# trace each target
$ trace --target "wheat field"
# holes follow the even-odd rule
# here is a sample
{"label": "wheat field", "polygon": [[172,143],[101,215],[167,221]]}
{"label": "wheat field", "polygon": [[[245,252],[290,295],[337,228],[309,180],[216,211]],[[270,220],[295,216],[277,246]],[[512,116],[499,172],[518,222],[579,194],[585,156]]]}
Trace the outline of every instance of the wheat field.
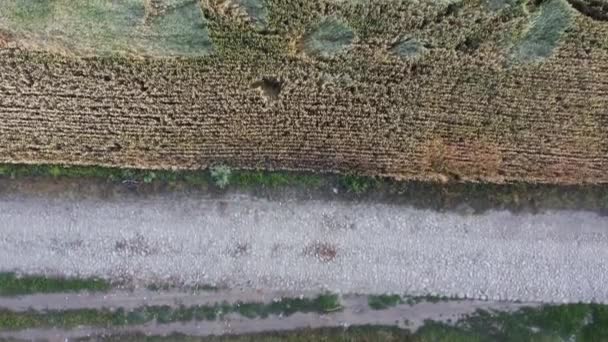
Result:
{"label": "wheat field", "polygon": [[382,1],[350,0],[123,0],[119,1],[5,0],[0,3],[0,163],[44,163],[174,169],[196,169],[218,164],[247,168],[326,171],[433,181],[533,182],[563,184],[608,183],[608,30],[607,3],[557,0],[530,2],[515,0],[404,0]]}

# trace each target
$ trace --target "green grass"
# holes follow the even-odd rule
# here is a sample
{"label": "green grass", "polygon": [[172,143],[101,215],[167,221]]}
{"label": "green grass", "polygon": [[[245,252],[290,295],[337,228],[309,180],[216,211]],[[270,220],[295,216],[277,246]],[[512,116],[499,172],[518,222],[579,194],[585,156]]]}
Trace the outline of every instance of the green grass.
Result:
{"label": "green grass", "polygon": [[114,2],[99,0],[76,1],[68,0],[2,0],[0,4],[0,27],[7,28],[16,33],[36,37],[41,45],[50,47],[61,46],[65,37],[69,37],[71,50],[93,51],[95,55],[106,55],[118,52],[136,52],[154,56],[196,56],[207,55],[213,52],[213,47],[199,6],[196,1],[184,2],[179,6],[160,13],[152,10],[150,5],[141,0],[125,0]]}
{"label": "green grass", "polygon": [[404,303],[400,295],[372,295],[368,297],[368,304],[372,309],[377,310],[382,310],[387,308],[396,306],[396,305]]}
{"label": "green grass", "polygon": [[415,333],[394,327],[378,326],[355,326],[347,328],[306,329],[288,332],[278,332],[237,336],[219,336],[198,338],[179,335],[164,337],[154,337],[139,335],[121,335],[104,337],[106,341],[188,341],[215,342],[274,341],[309,342],[315,341],[336,342],[370,341],[439,342],[507,342],[562,341],[595,342],[608,341],[608,307],[601,305],[572,304],[572,305],[547,306],[536,308],[527,308],[511,313],[494,313],[481,311],[459,320],[453,325],[429,321]]}
{"label": "green grass", "polygon": [[38,276],[27,276],[19,277],[12,273],[0,273],[0,296],[11,296],[41,293],[50,293],[73,292],[86,291],[97,292],[108,291],[111,287],[109,283],[100,279],[53,278]]}
{"label": "green grass", "polygon": [[41,312],[32,311],[22,312],[14,312],[0,308],[0,330],[15,330],[40,327],[52,327],[71,328],[83,326],[108,327],[134,325],[155,321],[162,324],[166,323],[211,320],[215,320],[229,313],[238,313],[249,318],[264,318],[270,315],[279,315],[288,316],[298,312],[309,313],[307,312],[324,313],[342,309],[337,295],[325,294],[312,299],[306,298],[288,298],[267,304],[259,303],[241,303],[229,304],[225,302],[212,305],[207,305],[173,308],[169,306],[147,306],[128,311],[121,309],[113,311],[107,309],[99,310],[86,309],[70,310],[52,310]]}
{"label": "green grass", "polygon": [[[590,304],[571,304],[556,306],[546,306],[539,308],[525,308],[514,313],[495,313],[480,311],[468,318],[461,320],[453,327],[444,326],[437,330],[445,336],[453,336],[461,340],[498,341],[563,341],[567,340],[580,341],[608,341],[608,307],[604,305]],[[432,325],[421,329],[421,334],[428,333],[438,326]]]}
{"label": "green grass", "polygon": [[[410,181],[395,181],[390,179],[352,175],[342,175],[301,172],[247,170],[231,170],[225,189],[262,190],[277,190],[294,187],[303,190],[335,195],[333,190],[337,190],[342,198],[352,198],[370,199],[413,206],[419,208],[442,210],[450,210],[468,206],[478,213],[491,209],[506,209],[516,211],[532,211],[548,209],[583,209],[608,214],[608,185],[592,185],[562,186],[520,183],[505,184],[463,183],[450,183],[446,184]],[[0,164],[0,178],[23,179],[31,178],[46,179],[93,179],[118,184],[122,182],[144,187],[148,185],[160,184],[167,185],[169,189],[176,186],[206,190],[210,188],[219,190],[209,170],[178,171],[126,169],[88,166],[31,165]]]}
{"label": "green grass", "polygon": [[[114,336],[107,340],[114,341],[167,341],[173,339],[189,341],[388,341],[509,341],[517,342],[534,341],[608,341],[608,306],[596,304],[567,304],[524,308],[514,312],[503,312],[479,311],[450,324],[430,321],[414,333],[391,327],[377,327],[367,326],[344,329],[331,329],[303,330],[294,332],[200,338],[193,338],[182,336],[160,337],[147,337],[135,335]],[[325,313],[341,309],[337,296],[328,294],[312,299],[302,299],[294,298],[266,304],[256,303],[218,303],[214,305],[185,307],[154,306],[142,307],[129,311],[121,310],[72,310],[37,312],[33,311],[19,312],[0,310],[0,330],[15,330],[29,328],[46,327],[73,328],[79,326],[112,327],[142,324],[155,321],[161,324],[192,321],[215,320],[231,313],[237,313],[249,318],[264,318],[270,315],[282,315],[287,316],[297,312]],[[389,307],[401,301],[400,296],[370,296],[370,306],[374,305],[378,309]]]}

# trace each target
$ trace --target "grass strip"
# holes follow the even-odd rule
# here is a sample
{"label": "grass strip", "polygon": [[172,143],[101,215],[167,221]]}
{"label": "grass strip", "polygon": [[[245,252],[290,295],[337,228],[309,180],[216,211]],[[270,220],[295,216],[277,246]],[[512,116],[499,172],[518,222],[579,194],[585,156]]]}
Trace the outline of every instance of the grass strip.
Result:
{"label": "grass strip", "polygon": [[374,310],[381,310],[398,305],[403,303],[403,301],[399,295],[372,295],[368,297],[368,306]]}
{"label": "grass strip", "polygon": [[[87,166],[0,164],[0,178],[23,179],[29,178],[46,179],[93,179],[116,183],[125,183],[139,187],[157,184],[175,185],[181,184],[191,188],[224,190],[228,188],[262,190],[277,190],[294,187],[333,195],[337,191],[346,198],[385,200],[427,209],[443,210],[464,209],[477,213],[492,209],[506,209],[514,211],[559,210],[588,210],[608,215],[608,184],[600,185],[580,185],[562,186],[526,183],[495,184],[483,183],[435,183],[412,181],[404,181],[355,175],[342,175],[299,172],[247,170],[229,170],[227,175],[218,175],[211,170],[180,171],[127,169]],[[221,181],[221,186],[215,185]]]}
{"label": "grass strip", "polygon": [[376,310],[381,310],[396,306],[402,304],[406,304],[411,306],[420,303],[424,302],[433,303],[437,303],[443,301],[458,300],[458,299],[442,296],[433,296],[429,295],[425,296],[402,296],[394,294],[385,294],[381,295],[372,295],[368,296],[368,305],[371,309]]}
{"label": "grass strip", "polygon": [[249,318],[265,318],[271,315],[279,315],[288,316],[298,312],[309,312],[324,313],[341,309],[341,305],[337,295],[325,294],[312,299],[306,298],[288,298],[267,304],[259,303],[247,303],[239,302],[232,304],[225,302],[212,305],[204,305],[187,307],[183,306],[174,308],[169,306],[146,306],[127,311],[123,309],[112,310],[104,309],[100,310],[88,309],[15,312],[7,310],[0,310],[0,330],[17,330],[29,328],[48,328],[53,327],[70,329],[79,326],[109,327],[118,326],[138,325],[154,321],[161,324],[180,322],[215,320],[229,313],[237,313]]}
{"label": "grass strip", "polygon": [[83,279],[75,278],[55,278],[40,276],[18,276],[14,273],[7,272],[5,273],[0,273],[0,296],[11,296],[41,293],[77,292],[82,291],[99,292],[108,291],[111,287],[109,283],[103,280],[94,278],[87,278]]}
{"label": "grass strip", "polygon": [[[164,337],[135,334],[110,336],[104,336],[104,341],[164,342],[168,341],[205,342],[239,342],[252,341],[277,342],[281,341],[300,342],[324,341],[329,342],[352,342],[356,341],[367,342],[375,341],[434,342],[491,342],[502,341],[506,342],[545,341],[573,341],[592,342],[608,340],[608,307],[604,305],[590,304],[569,304],[571,305],[546,306],[535,308],[526,308],[512,313],[479,311],[452,324],[428,321],[414,333],[408,330],[384,326],[356,326],[345,328],[305,329],[287,332],[276,332],[235,336],[192,337],[181,335],[173,335]],[[81,341],[90,341],[96,338],[83,338]]]}

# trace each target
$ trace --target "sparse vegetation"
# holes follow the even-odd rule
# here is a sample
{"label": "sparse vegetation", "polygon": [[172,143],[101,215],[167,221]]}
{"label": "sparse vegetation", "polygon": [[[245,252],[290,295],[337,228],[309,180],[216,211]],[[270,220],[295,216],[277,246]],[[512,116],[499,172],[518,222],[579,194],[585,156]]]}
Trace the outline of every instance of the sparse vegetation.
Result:
{"label": "sparse vegetation", "polygon": [[356,326],[347,328],[309,329],[290,332],[279,332],[238,336],[220,336],[199,338],[177,335],[166,337],[151,337],[140,335],[111,336],[103,339],[109,341],[169,341],[176,340],[192,342],[196,341],[205,342],[278,341],[310,342],[323,341],[331,342],[378,341],[429,342],[434,341],[457,342],[492,342],[499,341],[510,342],[533,341],[570,341],[595,342],[608,340],[608,311],[605,306],[597,305],[571,304],[573,305],[547,306],[539,308],[528,308],[512,313],[493,313],[481,311],[457,321],[453,325],[430,321],[417,331],[412,332],[394,327],[370,326]]}
{"label": "sparse vegetation", "polygon": [[233,304],[225,303],[218,303],[214,305],[184,306],[175,308],[168,306],[148,306],[126,311],[120,308],[114,311],[106,309],[100,310],[85,309],[56,311],[51,310],[42,312],[31,311],[23,312],[15,312],[0,308],[0,330],[15,330],[38,327],[50,327],[73,328],[79,326],[87,326],[106,327],[142,324],[153,321],[163,324],[167,323],[209,320],[215,320],[229,313],[238,313],[248,318],[264,318],[270,315],[283,315],[288,316],[298,312],[312,312],[323,313],[341,309],[337,295],[325,294],[312,299],[306,298],[287,298],[267,304],[255,303],[244,303],[240,302]]}
{"label": "sparse vegetation", "polygon": [[88,291],[93,292],[108,291],[111,287],[109,283],[100,279],[57,278],[38,276],[18,276],[13,273],[0,273],[0,296],[11,296],[41,293],[50,293],[71,292]]}
{"label": "sparse vegetation", "polygon": [[437,303],[443,301],[456,300],[456,299],[447,297],[433,296],[429,295],[425,296],[402,296],[394,294],[388,294],[384,295],[372,295],[368,296],[368,304],[372,309],[376,310],[380,310],[395,306],[401,304],[414,305],[425,302],[432,303]]}
{"label": "sparse vegetation", "polygon": [[377,179],[370,177],[365,177],[350,175],[340,176],[339,181],[341,186],[349,192],[356,194],[362,194],[376,188],[379,183]]}
{"label": "sparse vegetation", "polygon": [[[231,170],[228,185],[246,190],[255,189],[270,191],[293,187],[305,190],[330,193],[335,196],[334,190],[342,197],[366,198],[412,205],[416,207],[447,210],[456,209],[465,206],[472,208],[475,212],[482,212],[489,209],[506,209],[516,211],[540,211],[548,209],[583,209],[608,214],[608,185],[598,185],[562,186],[518,183],[511,184],[451,183],[446,184],[408,181],[401,182],[384,178],[297,172],[278,172],[239,170]],[[22,179],[27,177],[67,179],[78,178],[87,178],[145,188],[161,184],[179,188],[180,184],[189,188],[206,189],[216,184],[209,170],[187,171],[147,170],[94,167],[48,165],[20,165],[0,164],[0,178]]]}

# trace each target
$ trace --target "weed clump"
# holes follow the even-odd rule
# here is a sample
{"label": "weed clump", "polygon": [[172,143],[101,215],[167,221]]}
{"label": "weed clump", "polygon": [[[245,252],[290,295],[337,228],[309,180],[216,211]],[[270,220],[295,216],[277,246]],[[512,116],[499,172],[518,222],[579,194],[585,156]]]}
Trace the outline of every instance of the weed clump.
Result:
{"label": "weed clump", "polygon": [[308,54],[324,58],[331,58],[341,53],[349,47],[353,42],[355,38],[355,33],[351,28],[342,22],[334,18],[326,18],[304,36],[302,43],[302,49]]}
{"label": "weed clump", "polygon": [[399,41],[391,48],[391,52],[400,57],[407,59],[416,59],[420,57],[426,53],[427,49],[423,43],[415,39],[411,38],[406,38]]}
{"label": "weed clump", "polygon": [[210,170],[211,176],[215,185],[222,189],[228,186],[230,182],[231,170],[228,166],[223,165],[213,166]]}
{"label": "weed clump", "polygon": [[404,303],[400,295],[372,295],[368,297],[368,306],[374,310],[382,310],[387,308],[396,306],[396,305]]}
{"label": "weed clump", "polygon": [[569,5],[563,0],[548,0],[540,5],[538,11],[532,20],[531,25],[520,41],[513,46],[512,57],[515,62],[522,63],[527,63],[540,61],[550,56],[558,45],[561,37],[566,30],[571,25],[572,19],[572,11]]}

